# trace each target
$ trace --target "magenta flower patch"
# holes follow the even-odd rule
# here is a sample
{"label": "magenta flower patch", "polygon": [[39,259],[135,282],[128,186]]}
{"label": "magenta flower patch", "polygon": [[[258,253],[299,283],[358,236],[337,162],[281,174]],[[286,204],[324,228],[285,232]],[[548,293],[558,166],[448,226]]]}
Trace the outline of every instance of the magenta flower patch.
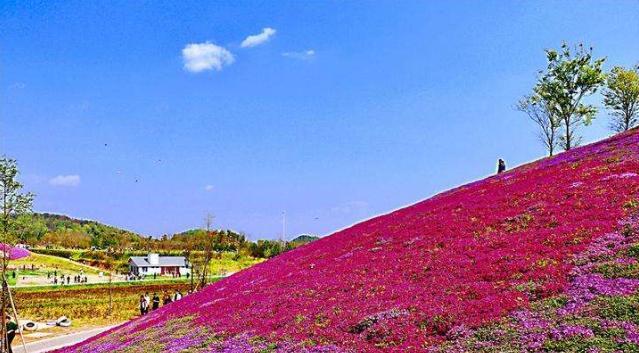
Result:
{"label": "magenta flower patch", "polygon": [[[435,351],[444,343],[447,352],[467,352],[468,346],[456,346],[450,342],[464,342],[479,328],[511,320],[518,333],[518,345],[530,351],[541,350],[549,342],[588,340],[596,332],[580,323],[563,322],[559,325],[551,318],[529,311],[529,303],[562,294],[568,298],[562,309],[565,315],[575,315],[597,298],[625,296],[637,290],[638,282],[631,278],[610,278],[597,271],[603,263],[631,267],[635,260],[615,258],[625,238],[620,223],[639,200],[639,129],[597,143],[541,160],[486,179],[459,187],[400,210],[368,220],[238,273],[155,313],[64,351],[69,352],[135,352],[135,347],[152,344],[145,338],[136,341],[137,333],[158,332],[164,338],[151,347],[158,352],[171,352],[188,348],[190,352],[414,352]],[[205,330],[205,337],[186,332],[181,335],[171,334],[171,322],[184,317],[191,317],[193,330]],[[634,325],[622,339],[630,342],[638,339]],[[507,341],[515,333],[506,330],[491,332]],[[477,350],[489,351],[491,342],[477,341]],[[127,337],[129,343],[118,346],[119,337]]]}

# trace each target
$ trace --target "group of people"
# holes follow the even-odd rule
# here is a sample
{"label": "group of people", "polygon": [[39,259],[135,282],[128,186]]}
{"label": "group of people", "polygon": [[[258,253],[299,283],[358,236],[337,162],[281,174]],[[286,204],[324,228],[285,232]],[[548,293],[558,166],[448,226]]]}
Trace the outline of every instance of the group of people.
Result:
{"label": "group of people", "polygon": [[[153,293],[152,298],[147,291],[145,294],[141,295],[139,301],[140,313],[142,316],[148,314],[150,310],[155,310],[159,308],[161,302],[160,298],[157,293]],[[162,304],[163,306],[175,301],[182,299],[183,295],[180,290],[176,290],[173,296],[166,291],[163,292]]]}
{"label": "group of people", "polygon": [[84,273],[84,271],[80,271],[80,273],[72,277],[69,275],[65,276],[64,274],[57,275],[57,270],[52,273],[50,272],[47,273],[47,277],[50,281],[52,277],[52,283],[55,285],[59,284],[64,285],[70,285],[73,280],[73,284],[81,284],[88,283],[88,277]]}
{"label": "group of people", "polygon": [[[170,273],[171,277],[176,278],[181,278],[182,276],[182,274],[178,271],[174,272],[172,272]],[[186,276],[186,278],[189,279],[190,274],[187,271]]]}
{"label": "group of people", "polygon": [[[157,273],[153,273],[152,275],[141,274],[128,273],[125,277],[126,280],[129,281],[143,280],[147,279],[147,275],[153,278],[154,280],[158,278],[158,274]],[[173,278],[182,278],[182,274],[178,272],[172,272],[168,274]],[[186,272],[186,279],[190,279],[190,274]]]}
{"label": "group of people", "polygon": [[130,273],[125,276],[125,280],[128,281],[144,280],[145,278],[145,276],[143,275],[137,275]]}

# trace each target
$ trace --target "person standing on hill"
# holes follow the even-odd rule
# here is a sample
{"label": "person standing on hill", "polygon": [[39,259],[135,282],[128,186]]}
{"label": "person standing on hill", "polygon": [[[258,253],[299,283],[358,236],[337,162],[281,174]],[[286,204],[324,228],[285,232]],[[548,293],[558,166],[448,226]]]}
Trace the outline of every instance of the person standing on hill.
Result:
{"label": "person standing on hill", "polygon": [[163,304],[164,306],[171,303],[172,301],[171,296],[165,290],[163,300]]}
{"label": "person standing on hill", "polygon": [[157,310],[159,307],[160,303],[160,299],[156,292],[155,294],[154,292],[152,300],[152,310]]}
{"label": "person standing on hill", "polygon": [[506,165],[504,160],[500,158],[498,161],[498,165],[497,172],[498,174],[502,173],[506,171]]}

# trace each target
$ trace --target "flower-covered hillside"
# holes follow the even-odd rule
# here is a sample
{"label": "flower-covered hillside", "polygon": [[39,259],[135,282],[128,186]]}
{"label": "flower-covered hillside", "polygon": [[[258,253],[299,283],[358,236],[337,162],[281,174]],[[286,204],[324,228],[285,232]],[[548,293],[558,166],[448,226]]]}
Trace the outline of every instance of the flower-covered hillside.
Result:
{"label": "flower-covered hillside", "polygon": [[[575,286],[575,259],[584,256],[608,234],[619,231],[619,222],[630,217],[639,200],[639,131],[635,130],[603,141],[517,168],[511,171],[457,188],[411,206],[361,223],[258,265],[212,285],[200,292],[65,351],[71,352],[417,352],[455,346],[463,352],[468,342],[459,340],[478,327],[498,324],[512,315],[526,316],[531,305],[570,290],[565,310],[575,310],[585,302],[583,291],[591,282],[614,295],[631,295],[636,289],[635,282],[611,281],[589,272]],[[589,334],[583,326],[566,325],[546,335],[577,337]]]}

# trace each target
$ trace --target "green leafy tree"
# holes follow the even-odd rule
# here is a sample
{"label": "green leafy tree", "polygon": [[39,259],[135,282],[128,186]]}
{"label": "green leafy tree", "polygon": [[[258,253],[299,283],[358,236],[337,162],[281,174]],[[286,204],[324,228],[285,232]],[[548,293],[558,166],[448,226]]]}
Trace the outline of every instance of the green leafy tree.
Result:
{"label": "green leafy tree", "polygon": [[639,66],[632,69],[626,69],[622,67],[614,67],[608,75],[606,82],[606,86],[603,93],[605,106],[609,109],[612,116],[611,127],[613,131],[620,132],[628,130],[636,126],[638,122],[639,110]]}
{"label": "green leafy tree", "polygon": [[36,217],[32,214],[22,214],[14,218],[16,222],[13,222],[11,232],[16,235],[18,242],[31,245],[37,245],[43,238],[47,234],[48,230],[46,225],[40,218]]}
{"label": "green leafy tree", "polygon": [[548,109],[546,102],[542,98],[527,96],[520,100],[516,106],[517,110],[526,114],[528,118],[536,124],[539,130],[538,137],[548,152],[552,157],[557,146],[561,123],[557,117],[553,115],[552,111]]}
{"label": "green leafy tree", "polygon": [[579,144],[581,139],[576,132],[581,125],[589,125],[596,114],[597,110],[595,106],[584,103],[584,98],[594,93],[605,81],[606,76],[601,68],[606,58],[594,59],[592,53],[592,48],[585,49],[582,43],[573,50],[564,42],[559,51],[551,49],[546,50],[547,68],[542,72],[535,88],[535,99],[545,103],[546,109],[562,123],[562,134],[559,141],[562,148],[569,150]]}
{"label": "green leafy tree", "polygon": [[2,278],[2,291],[0,315],[1,316],[0,329],[3,344],[0,351],[4,352],[8,351],[7,341],[6,320],[5,314],[9,305],[8,300],[9,290],[6,279],[6,275],[8,264],[10,257],[10,246],[15,243],[17,236],[14,231],[17,229],[16,220],[20,215],[31,212],[31,208],[34,194],[21,192],[23,185],[17,181],[18,169],[16,161],[2,156],[0,159],[0,205],[2,208],[0,215],[0,242],[3,245],[0,263],[0,267]]}

